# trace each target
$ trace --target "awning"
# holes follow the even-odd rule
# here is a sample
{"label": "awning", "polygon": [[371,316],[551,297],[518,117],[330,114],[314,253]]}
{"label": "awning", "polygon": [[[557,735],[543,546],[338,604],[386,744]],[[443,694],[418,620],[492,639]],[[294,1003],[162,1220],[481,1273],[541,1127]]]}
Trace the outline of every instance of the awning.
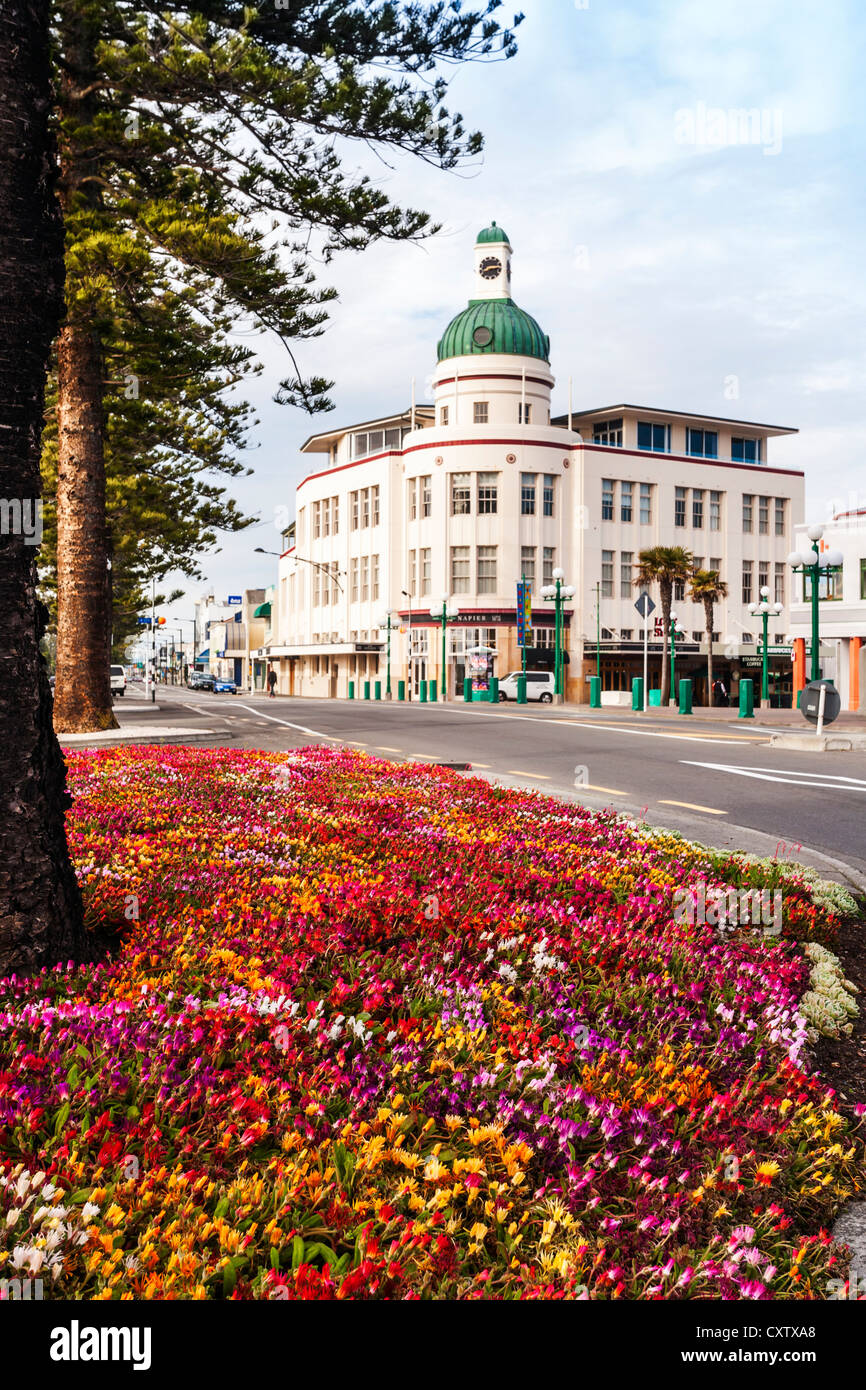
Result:
{"label": "awning", "polygon": [[198,655],[194,658],[194,662],[203,661],[209,660],[210,653],[208,648],[198,653]]}
{"label": "awning", "polygon": [[269,618],[271,615],[271,602],[264,602],[256,607],[253,613],[253,618]]}

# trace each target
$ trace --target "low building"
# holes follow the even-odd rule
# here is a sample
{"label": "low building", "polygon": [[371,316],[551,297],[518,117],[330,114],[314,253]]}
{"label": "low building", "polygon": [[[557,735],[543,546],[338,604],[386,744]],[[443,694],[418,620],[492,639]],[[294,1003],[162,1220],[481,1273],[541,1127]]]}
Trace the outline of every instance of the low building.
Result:
{"label": "low building", "polygon": [[[823,533],[818,543],[821,555],[833,550],[841,553],[843,560],[842,571],[821,577],[818,586],[819,604],[820,664],[822,675],[833,680],[840,694],[843,710],[866,713],[866,507],[840,513],[823,526]],[[801,650],[798,655],[804,679],[808,679],[811,663],[806,661],[806,649],[811,650],[811,593],[808,581],[800,572],[792,577],[795,586],[791,608],[790,633]],[[792,550],[807,553],[812,545],[805,526],[797,526]]]}

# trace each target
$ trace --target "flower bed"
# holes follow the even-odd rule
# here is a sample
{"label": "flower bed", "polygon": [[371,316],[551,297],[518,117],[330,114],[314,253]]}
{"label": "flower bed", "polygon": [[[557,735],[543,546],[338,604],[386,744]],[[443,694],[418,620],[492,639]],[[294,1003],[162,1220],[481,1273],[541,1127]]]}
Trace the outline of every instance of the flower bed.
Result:
{"label": "flower bed", "polygon": [[[831,946],[846,898],[819,894],[797,870],[737,861],[606,815],[428,768],[389,764],[342,750],[310,749],[289,756],[255,751],[139,748],[71,754],[70,837],[92,925],[117,932],[118,952],[104,964],[0,981],[0,1276],[39,1274],[50,1298],[355,1298],[359,1297],[822,1298],[847,1264],[826,1233],[834,1211],[863,1181],[863,1152],[825,1082],[808,1072],[806,1020],[797,1008],[814,968],[797,937]],[[785,882],[784,934],[768,939],[729,935],[671,911],[684,886]]]}

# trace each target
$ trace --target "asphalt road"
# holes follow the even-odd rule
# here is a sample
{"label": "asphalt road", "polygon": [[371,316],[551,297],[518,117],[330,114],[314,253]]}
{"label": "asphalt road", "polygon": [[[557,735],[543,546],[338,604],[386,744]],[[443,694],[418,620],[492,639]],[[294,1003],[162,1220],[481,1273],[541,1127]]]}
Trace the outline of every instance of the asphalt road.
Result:
{"label": "asphalt road", "polygon": [[595,808],[607,807],[674,829],[704,843],[803,860],[866,889],[866,753],[803,754],[769,747],[770,730],[692,717],[686,723],[666,717],[626,717],[613,710],[585,715],[551,707],[378,703],[219,695],[160,686],[157,692],[160,712],[141,710],[141,689],[133,685],[116,708],[122,723],[170,720],[172,725],[214,723],[214,743],[281,750],[321,742],[343,743],[387,759],[471,763],[473,771],[501,782],[575,799]]}

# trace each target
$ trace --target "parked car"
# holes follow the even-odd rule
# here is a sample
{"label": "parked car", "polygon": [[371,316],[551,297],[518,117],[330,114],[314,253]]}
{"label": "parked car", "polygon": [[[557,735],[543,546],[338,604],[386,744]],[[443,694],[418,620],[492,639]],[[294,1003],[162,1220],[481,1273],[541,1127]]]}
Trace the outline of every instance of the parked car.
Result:
{"label": "parked car", "polygon": [[189,675],[187,683],[189,689],[201,689],[213,691],[215,683],[215,678],[209,673],[193,671]]}
{"label": "parked car", "polygon": [[[526,671],[526,696],[528,701],[533,700],[551,704],[555,691],[555,678],[552,672]],[[518,691],[517,682],[518,677],[524,673],[520,671],[513,671],[499,681],[499,701],[503,702],[511,699],[516,700]]]}
{"label": "parked car", "polygon": [[227,679],[217,679],[212,687],[215,693],[226,693],[237,694],[237,685],[233,680]]}
{"label": "parked car", "polygon": [[110,669],[111,693],[114,697],[115,695],[124,696],[127,682],[124,666],[117,664],[111,664]]}

